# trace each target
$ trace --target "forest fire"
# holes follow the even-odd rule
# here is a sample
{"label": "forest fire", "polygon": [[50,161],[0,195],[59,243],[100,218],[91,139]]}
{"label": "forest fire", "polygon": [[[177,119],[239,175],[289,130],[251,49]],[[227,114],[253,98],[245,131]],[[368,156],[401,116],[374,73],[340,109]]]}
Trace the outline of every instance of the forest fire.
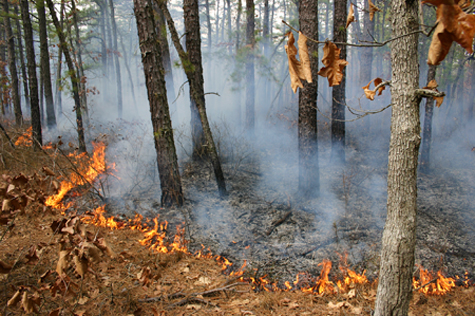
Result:
{"label": "forest fire", "polygon": [[[159,222],[158,216],[153,219],[146,219],[141,215],[137,213],[133,219],[122,220],[113,216],[107,217],[105,205],[97,207],[92,213],[83,215],[81,221],[85,223],[114,230],[121,229],[139,230],[144,236],[138,242],[149,249],[159,253],[175,253],[179,252],[199,258],[206,258],[213,259],[220,265],[223,273],[241,282],[249,283],[254,291],[280,292],[295,291],[301,291],[305,293],[320,295],[342,293],[348,293],[358,285],[372,284],[365,275],[366,269],[360,274],[347,267],[347,254],[340,256],[339,274],[330,279],[333,263],[329,260],[323,260],[318,266],[322,268],[320,274],[315,276],[302,272],[298,273],[294,282],[271,282],[266,275],[260,277],[248,276],[247,260],[238,268],[234,268],[233,263],[224,257],[212,254],[211,250],[203,245],[201,249],[193,253],[189,251],[185,237],[185,227],[176,226],[176,232],[173,238],[168,236],[168,221]],[[62,200],[68,192],[74,188],[88,183],[93,185],[97,178],[108,171],[105,158],[105,143],[93,143],[94,151],[93,156],[89,158],[86,154],[70,154],[69,157],[78,163],[77,172],[72,174],[70,178],[61,182],[61,187],[57,194],[50,196],[47,200],[47,205],[64,212],[72,203],[63,204]],[[414,289],[428,295],[444,295],[456,286],[455,279],[444,277],[440,271],[435,274],[419,267],[419,279],[414,278],[413,283]],[[466,275],[464,285],[470,285]]]}
{"label": "forest fire", "polygon": [[[15,146],[18,146],[31,147],[33,143],[33,135],[32,126],[31,126],[14,142]],[[51,142],[41,147],[45,150],[50,149],[54,148],[53,147]]]}

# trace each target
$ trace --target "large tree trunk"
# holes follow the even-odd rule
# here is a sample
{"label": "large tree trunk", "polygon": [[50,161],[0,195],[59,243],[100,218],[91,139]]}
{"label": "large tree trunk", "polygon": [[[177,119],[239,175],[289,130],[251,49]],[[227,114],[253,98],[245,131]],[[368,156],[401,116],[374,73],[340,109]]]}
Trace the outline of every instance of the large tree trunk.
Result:
{"label": "large tree trunk", "polygon": [[246,37],[247,50],[246,73],[246,121],[245,128],[248,133],[253,134],[255,126],[255,84],[254,61],[255,35],[254,36],[255,24],[255,13],[254,0],[246,0],[246,12],[247,16]]}
{"label": "large tree trunk", "polygon": [[75,107],[78,138],[79,152],[86,152],[86,146],[85,141],[82,114],[80,101],[78,81],[75,68],[71,57],[69,53],[69,48],[65,36],[58,20],[52,0],[46,0],[47,5],[51,14],[52,19],[59,39],[60,44],[62,47],[62,51],[66,60],[68,67],[74,101]]}
{"label": "large tree trunk", "polygon": [[51,79],[51,72],[50,68],[48,44],[46,24],[46,18],[44,0],[38,0],[36,4],[38,15],[39,24],[40,46],[40,71],[43,84],[45,100],[46,104],[46,121],[48,128],[52,128],[56,127],[56,119],[54,107],[53,95]]}
{"label": "large tree trunk", "polygon": [[140,46],[151,113],[158,167],[162,193],[161,201],[162,205],[171,205],[173,204],[182,205],[184,200],[176,153],[173,136],[173,132],[168,105],[160,45],[156,39],[156,26],[153,9],[150,0],[134,0],[134,11],[136,19],[138,35],[140,40]]}
{"label": "large tree trunk", "polygon": [[[331,134],[332,150],[331,157],[344,163],[345,161],[345,122],[342,121],[345,120],[346,88],[346,67],[342,69],[343,77],[340,85],[334,86],[332,90]],[[347,16],[347,0],[334,0],[334,21],[333,26],[334,42],[347,42],[347,32],[345,27]],[[347,60],[347,54],[346,45],[337,45],[341,50],[340,55],[340,59]]]}
{"label": "large tree trunk", "polygon": [[224,176],[215,144],[213,139],[206,112],[204,91],[203,82],[203,72],[201,54],[201,43],[199,21],[198,0],[184,0],[184,10],[187,52],[185,52],[179,41],[179,38],[172,19],[165,2],[162,0],[158,0],[159,5],[166,18],[175,48],[178,52],[183,67],[190,85],[190,93],[191,97],[196,103],[205,137],[209,157],[212,163],[220,196],[223,197],[227,195]]}
{"label": "large tree trunk", "polygon": [[24,31],[28,73],[29,79],[31,114],[31,120],[33,136],[33,146],[35,150],[40,150],[42,145],[42,134],[40,113],[38,91],[38,83],[36,71],[36,66],[32,26],[29,14],[29,9],[28,0],[21,0],[20,5]]}
{"label": "large tree trunk", "polygon": [[[16,26],[18,47],[20,60],[20,64],[22,80],[21,80],[23,87],[25,104],[27,109],[30,109],[29,91],[28,84],[27,72],[23,53],[22,36],[21,28],[19,19],[16,19]],[[14,12],[16,16],[19,16],[18,5],[14,3]]]}
{"label": "large tree trunk", "polygon": [[[419,167],[422,172],[427,172],[430,168],[430,153],[431,145],[432,127],[432,123],[433,109],[435,101],[433,98],[427,98],[425,107],[425,111],[423,132],[421,154],[420,167]],[[435,79],[437,66],[433,65],[430,65],[428,70],[427,79],[427,85],[430,81]]]}
{"label": "large tree trunk", "polygon": [[119,61],[117,39],[117,28],[115,18],[115,13],[113,1],[109,0],[109,3],[111,19],[113,38],[113,44],[114,54],[113,52],[115,64],[117,90],[118,114],[119,118],[122,118],[123,107],[122,94],[121,73]]}
{"label": "large tree trunk", "polygon": [[[318,150],[317,133],[317,113],[316,106],[317,102],[318,80],[318,44],[308,41],[307,43],[313,82],[309,83],[305,81],[303,82],[304,88],[299,90],[299,119],[298,123],[299,147],[299,192],[306,198],[318,197],[320,188],[319,175]],[[318,1],[310,0],[300,0],[299,11],[300,29],[308,38],[318,39]]]}
{"label": "large tree trunk", "polygon": [[387,217],[382,239],[382,246],[378,289],[374,316],[401,315],[407,315],[412,292],[412,278],[414,266],[414,257],[416,237],[417,193],[417,172],[419,145],[421,140],[420,135],[419,106],[420,98],[416,96],[415,90],[419,88],[418,43],[418,35],[401,36],[419,30],[418,17],[419,1],[393,0],[391,3],[392,37],[399,39],[392,42],[391,47],[392,82],[391,87],[392,105],[391,134],[388,163],[388,178]]}
{"label": "large tree trunk", "polygon": [[12,94],[13,107],[15,118],[15,124],[20,127],[23,123],[23,120],[21,107],[19,86],[19,82],[16,64],[15,47],[14,38],[9,16],[9,0],[3,0],[3,7],[5,15],[4,20],[5,28],[8,53],[8,61],[11,78]]}

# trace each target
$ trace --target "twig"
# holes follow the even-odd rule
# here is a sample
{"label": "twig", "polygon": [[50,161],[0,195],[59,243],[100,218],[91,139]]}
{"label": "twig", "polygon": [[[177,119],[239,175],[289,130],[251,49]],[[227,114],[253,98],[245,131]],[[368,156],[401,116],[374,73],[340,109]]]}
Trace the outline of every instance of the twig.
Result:
{"label": "twig", "polygon": [[432,280],[418,287],[413,289],[413,291],[417,291],[425,287],[426,286],[436,282],[439,279],[437,278],[439,277],[435,278]]}
{"label": "twig", "polygon": [[[417,30],[417,31],[410,32],[390,39],[383,42],[374,42],[371,44],[355,44],[344,42],[334,42],[334,44],[338,45],[342,45],[356,47],[380,47],[384,46],[389,43],[398,39],[408,36],[420,33],[425,33],[421,30]],[[320,44],[324,44],[327,42],[325,41],[318,41],[311,38],[307,37],[307,39],[315,43]],[[283,19],[282,22],[294,31],[297,32],[301,32],[290,25],[285,21]]]}
{"label": "twig", "polygon": [[285,213],[283,217],[273,222],[272,223],[270,228],[266,231],[266,235],[269,236],[276,227],[280,225],[287,220],[290,216],[292,212],[290,211],[289,211]]}
{"label": "twig", "polygon": [[2,125],[0,123],[0,128],[6,137],[10,144],[12,148],[15,148],[15,146],[11,139]]}

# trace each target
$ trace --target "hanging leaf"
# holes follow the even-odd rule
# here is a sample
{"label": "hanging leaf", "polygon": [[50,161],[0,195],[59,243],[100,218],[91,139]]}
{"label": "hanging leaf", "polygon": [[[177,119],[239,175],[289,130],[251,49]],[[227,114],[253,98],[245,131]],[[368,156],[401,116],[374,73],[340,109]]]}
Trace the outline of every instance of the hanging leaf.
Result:
{"label": "hanging leaf", "polygon": [[376,78],[372,80],[365,86],[361,88],[365,91],[364,92],[367,99],[374,100],[374,98],[376,94],[376,92],[378,92],[378,96],[381,95],[383,90],[385,90],[385,86],[380,87],[377,91],[375,90],[370,90],[369,87],[373,81],[375,87],[382,83],[384,81],[380,78]]}
{"label": "hanging leaf", "polygon": [[348,27],[351,23],[356,21],[355,18],[353,4],[350,4],[350,7],[349,12],[347,18],[346,28],[348,28]]}
{"label": "hanging leaf", "polygon": [[307,80],[308,82],[312,82],[310,67],[310,65],[306,43],[307,38],[299,31],[299,42],[298,44],[301,51],[300,54],[303,64],[298,60],[296,56],[298,51],[294,44],[295,43],[295,39],[292,32],[287,33],[288,37],[288,42],[285,48],[288,57],[289,67],[289,72],[291,80],[291,87],[294,93],[296,93],[298,87],[303,88],[303,85],[300,80],[301,79]]}
{"label": "hanging leaf", "polygon": [[330,87],[340,84],[343,77],[343,72],[344,67],[348,65],[348,61],[339,59],[341,50],[337,47],[334,43],[327,41],[323,49],[324,55],[322,59],[322,63],[326,66],[321,68],[318,74],[323,77],[327,77]]}
{"label": "hanging leaf", "polygon": [[[434,79],[430,81],[427,86],[422,89],[427,89],[431,90],[439,92],[438,91],[437,89],[438,85],[435,79]],[[442,105],[444,98],[445,97],[433,97],[433,98],[436,102],[436,106],[439,107]]]}
{"label": "hanging leaf", "polygon": [[[380,78],[376,78],[375,77],[374,82],[375,87],[382,83],[384,81]],[[383,87],[378,88],[378,96],[381,95],[383,90],[385,90],[385,86],[381,86]]]}
{"label": "hanging leaf", "polygon": [[431,4],[437,7],[437,22],[438,24],[434,32],[429,50],[428,59],[428,65],[437,65],[444,60],[449,51],[451,46],[454,41],[461,45],[469,54],[473,53],[472,43],[475,32],[475,16],[467,13],[463,12],[459,5],[453,0],[428,0],[421,2],[424,3]]}
{"label": "hanging leaf", "polygon": [[376,12],[381,11],[381,9],[380,9],[373,4],[371,0],[368,0],[369,6],[369,8],[370,20],[373,21],[375,11]]}
{"label": "hanging leaf", "polygon": [[312,83],[312,75],[310,65],[310,61],[308,52],[307,41],[307,37],[301,32],[299,32],[298,46],[299,50],[299,55],[301,62],[302,69],[304,77],[305,78],[300,78],[308,81],[306,82]]}

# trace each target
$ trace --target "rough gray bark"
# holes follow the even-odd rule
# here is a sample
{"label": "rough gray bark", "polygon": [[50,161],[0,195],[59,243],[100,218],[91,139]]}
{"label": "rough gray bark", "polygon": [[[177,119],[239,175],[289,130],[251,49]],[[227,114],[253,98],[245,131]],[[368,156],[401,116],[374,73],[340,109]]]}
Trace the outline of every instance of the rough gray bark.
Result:
{"label": "rough gray bark", "polygon": [[68,67],[72,90],[75,107],[78,138],[79,152],[86,152],[86,147],[84,133],[82,114],[79,93],[78,79],[76,74],[76,70],[73,63],[72,59],[69,53],[69,47],[59,21],[56,15],[55,9],[52,0],[46,0],[47,5],[49,9],[59,40]]}
{"label": "rough gray bark", "polygon": [[36,4],[38,15],[39,28],[40,46],[40,72],[42,80],[44,94],[45,98],[46,108],[46,123],[49,128],[54,128],[56,125],[56,119],[54,106],[52,86],[51,79],[51,74],[49,58],[50,58],[49,54],[46,22],[46,18],[44,0],[37,0]]}
{"label": "rough gray bark", "polygon": [[[332,90],[331,134],[332,148],[331,158],[344,163],[345,161],[345,122],[340,121],[345,119],[346,89],[346,67],[342,69],[343,77],[340,85],[334,86]],[[334,0],[334,21],[333,26],[334,42],[347,42],[347,32],[345,27],[347,16],[347,0]],[[341,50],[340,55],[340,59],[347,60],[347,45],[337,45]]]}
{"label": "rough gray bark", "polygon": [[[414,257],[416,237],[417,193],[417,175],[418,155],[421,138],[420,133],[419,107],[420,97],[416,97],[415,90],[419,88],[418,41],[418,34],[402,37],[392,42],[391,49],[392,81],[391,88],[392,103],[391,134],[388,163],[387,217],[382,239],[382,246],[378,289],[374,316],[407,315],[412,292],[412,278],[414,266]],[[392,37],[398,37],[415,31],[419,29],[418,19],[419,1],[393,0],[391,6]]]}
{"label": "rough gray bark", "polygon": [[[421,151],[420,170],[423,172],[427,172],[430,168],[430,153],[431,145],[432,127],[432,123],[433,109],[435,101],[433,98],[427,98],[426,100],[424,122],[423,133]],[[428,70],[427,79],[427,85],[430,81],[435,79],[437,66],[430,65]]]}
{"label": "rough gray bark", "polygon": [[137,25],[137,29],[140,42],[140,46],[151,113],[158,167],[162,193],[161,201],[162,205],[169,205],[173,204],[182,205],[184,200],[176,153],[173,136],[173,132],[168,105],[160,45],[156,39],[156,26],[153,9],[150,0],[134,0],[134,9]]}
{"label": "rough gray bark", "polygon": [[213,167],[219,193],[221,197],[225,197],[227,194],[224,176],[219,158],[209,124],[206,112],[203,82],[203,72],[201,54],[201,43],[199,21],[198,0],[184,0],[183,7],[184,5],[185,30],[187,34],[186,41],[187,52],[185,52],[179,41],[179,38],[175,28],[173,20],[163,0],[157,0],[160,7],[166,18],[172,38],[173,42],[178,53],[190,86],[190,93],[192,100],[196,103],[196,107],[199,113],[202,126],[206,142],[207,151]]}
{"label": "rough gray bark", "polygon": [[119,61],[117,39],[117,28],[115,18],[115,13],[113,1],[109,0],[110,13],[111,19],[111,23],[112,27],[114,58],[116,75],[117,95],[118,117],[122,119],[123,105],[122,94],[121,73]]}
{"label": "rough gray bark", "polygon": [[247,15],[246,34],[247,53],[246,60],[246,105],[245,128],[248,133],[253,134],[255,126],[255,84],[254,61],[255,37],[254,30],[255,32],[255,11],[254,0],[246,0],[246,17]]}
{"label": "rough gray bark", "polygon": [[[316,106],[317,102],[318,80],[318,44],[308,41],[307,44],[309,54],[313,83],[303,81],[304,88],[299,90],[299,119],[298,123],[299,149],[299,192],[306,198],[310,198],[318,196],[320,191],[319,172],[317,130],[317,113]],[[313,0],[300,0],[299,13],[300,30],[309,38],[318,38],[318,2]]]}
{"label": "rough gray bark", "polygon": [[38,88],[38,83],[36,69],[35,53],[33,43],[33,33],[31,21],[29,14],[29,9],[28,0],[21,0],[20,3],[21,14],[25,38],[25,43],[27,62],[29,80],[30,96],[30,108],[33,137],[33,146],[35,150],[40,150],[42,145],[42,133],[39,103]]}
{"label": "rough gray bark", "polygon": [[20,98],[19,83],[18,74],[16,65],[15,46],[14,38],[9,16],[9,0],[3,0],[3,9],[5,14],[4,19],[7,46],[8,54],[8,62],[11,78],[13,109],[15,117],[15,124],[20,127],[23,123],[23,121]]}

